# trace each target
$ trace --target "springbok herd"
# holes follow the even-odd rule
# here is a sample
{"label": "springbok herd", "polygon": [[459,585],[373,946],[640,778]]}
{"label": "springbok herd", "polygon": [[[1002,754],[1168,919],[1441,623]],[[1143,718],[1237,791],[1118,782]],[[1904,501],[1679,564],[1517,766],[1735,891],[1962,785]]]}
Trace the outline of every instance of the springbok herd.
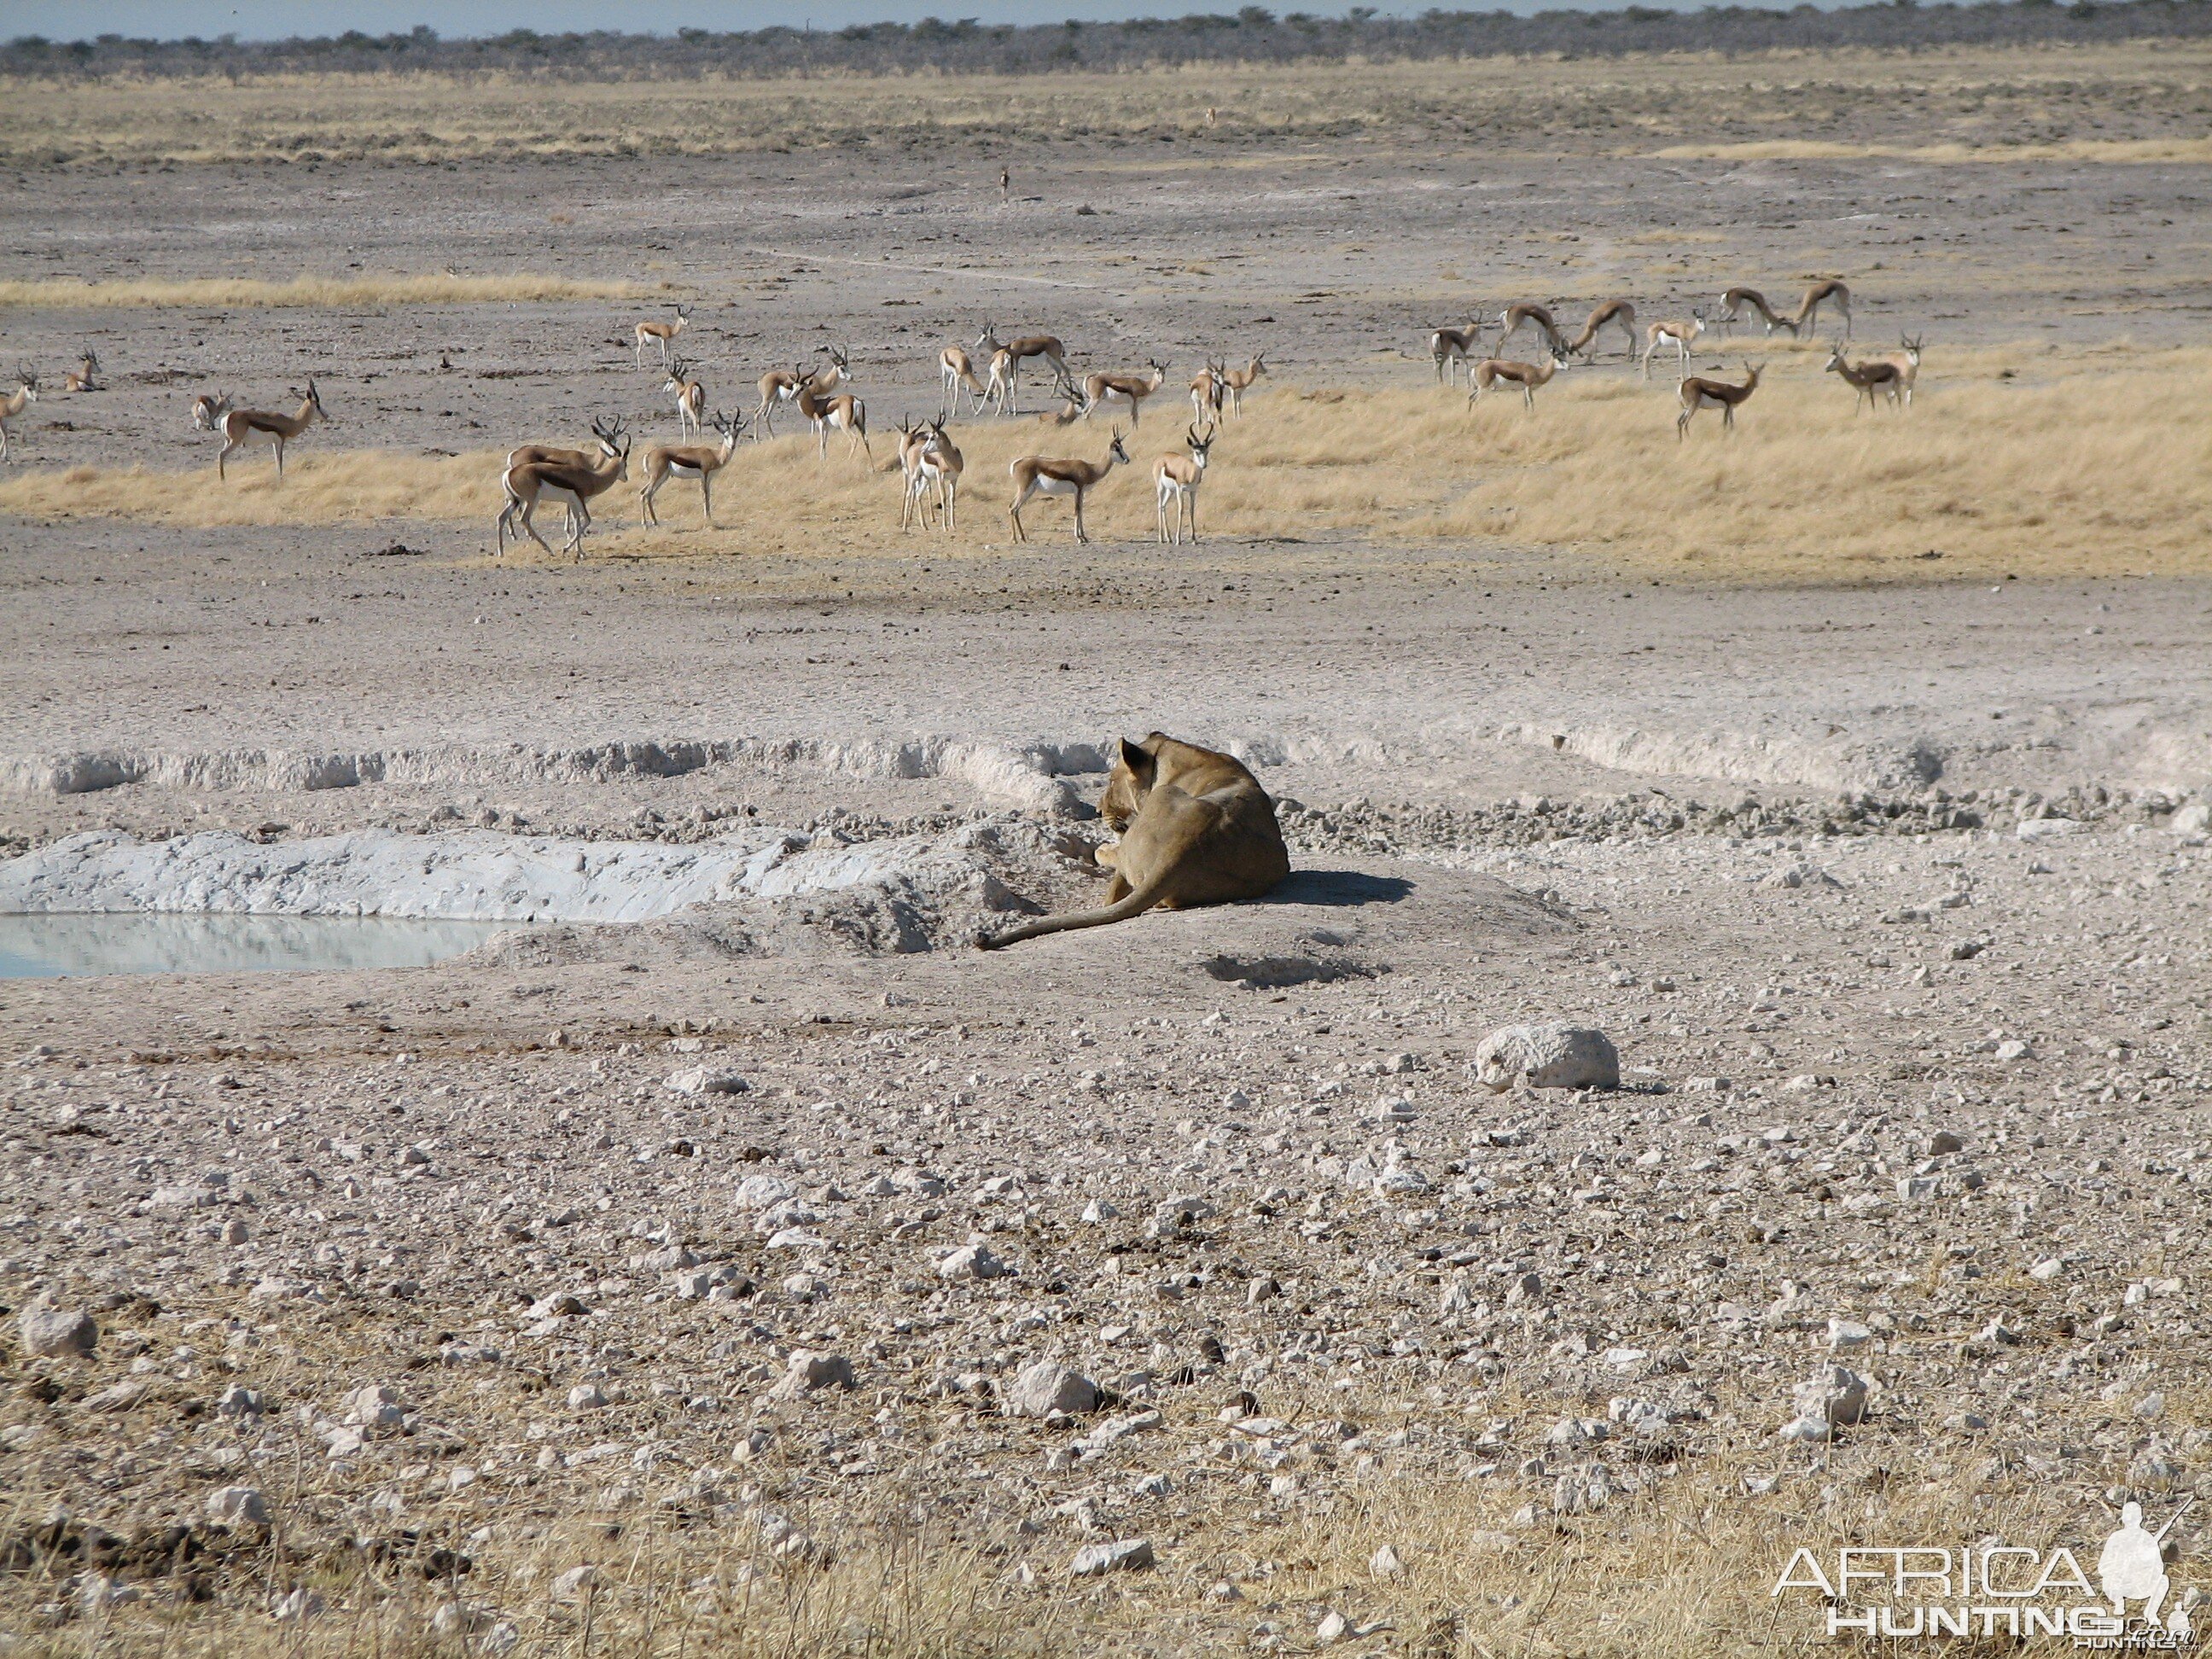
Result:
{"label": "springbok herd", "polygon": [[[1851,362],[1844,355],[1851,325],[1851,291],[1840,279],[1815,281],[1787,314],[1751,287],[1729,288],[1711,318],[1705,309],[1638,326],[1635,305],[1621,297],[1599,302],[1571,338],[1545,304],[1515,303],[1491,319],[1433,330],[1428,342],[1438,382],[1455,387],[1464,371],[1469,406],[1501,385],[1516,388],[1532,413],[1536,392],[1577,358],[1595,364],[1602,337],[1614,331],[1648,380],[1654,356],[1671,348],[1677,372],[1678,440],[1701,410],[1718,410],[1724,434],[1759,386],[1761,369],[1747,362],[1741,382],[1688,374],[1692,343],[1749,319],[1796,338],[1816,325],[1825,307],[1844,325],[1825,366],[1855,391],[1854,413],[1885,397],[1893,410],[1911,407],[1921,356],[1920,338],[1903,336],[1899,351]],[[938,355],[942,408],[935,419],[902,422],[896,443],[902,526],[953,530],[964,458],[947,429],[966,396],[971,413],[1018,417],[1024,365],[1048,369],[1054,406],[1035,418],[1062,428],[1102,410],[1126,414],[1133,433],[1146,404],[1166,385],[1168,366],[1155,357],[1142,372],[1071,374],[1061,339],[1044,333],[1003,340],[989,320],[969,348],[949,343]],[[757,441],[773,440],[775,413],[791,410],[813,428],[823,461],[833,431],[873,464],[866,403],[852,392],[848,350],[826,346],[822,366],[778,368],[759,376],[752,410],[708,415],[706,387],[678,347],[691,307],[680,304],[665,318],[637,322],[633,331],[635,368],[653,350],[678,422],[678,441],[647,449],[639,489],[639,521],[657,525],[656,497],[671,478],[697,481],[709,526],[714,482],[749,428]],[[526,444],[507,453],[501,466],[502,506],[494,526],[496,551],[526,536],[552,554],[533,520],[540,504],[559,505],[568,525],[563,549],[580,561],[592,501],[630,477],[631,439],[621,417],[595,418],[591,448]],[[1182,446],[1153,462],[1157,538],[1165,544],[1198,539],[1197,500],[1223,421],[1241,416],[1245,396],[1267,371],[1266,353],[1255,352],[1240,369],[1211,358],[1188,385],[1192,416]],[[1011,461],[1010,524],[1016,540],[1027,540],[1021,510],[1037,495],[1071,500],[1074,540],[1089,541],[1083,513],[1087,495],[1131,458],[1118,425],[1099,461],[1026,453]],[[227,393],[202,393],[191,407],[194,428],[221,435],[218,477],[227,478],[227,460],[257,440],[270,444],[281,477],[287,443],[328,416],[312,377],[291,413],[236,407]],[[9,422],[40,398],[39,377],[19,366],[16,390],[0,398],[0,460],[9,453]],[[99,357],[88,348],[62,387],[68,392],[98,392]],[[1505,346],[1526,326],[1545,349],[1541,363],[1506,357]]]}

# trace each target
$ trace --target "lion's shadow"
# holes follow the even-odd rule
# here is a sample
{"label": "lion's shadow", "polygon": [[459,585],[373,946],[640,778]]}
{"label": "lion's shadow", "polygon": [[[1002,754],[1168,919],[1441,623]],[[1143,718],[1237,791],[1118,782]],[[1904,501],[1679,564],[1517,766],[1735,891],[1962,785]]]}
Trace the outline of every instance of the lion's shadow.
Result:
{"label": "lion's shadow", "polygon": [[1374,875],[1352,870],[1297,870],[1289,876],[1257,902],[1265,904],[1346,908],[1403,902],[1413,895],[1416,884],[1404,878]]}

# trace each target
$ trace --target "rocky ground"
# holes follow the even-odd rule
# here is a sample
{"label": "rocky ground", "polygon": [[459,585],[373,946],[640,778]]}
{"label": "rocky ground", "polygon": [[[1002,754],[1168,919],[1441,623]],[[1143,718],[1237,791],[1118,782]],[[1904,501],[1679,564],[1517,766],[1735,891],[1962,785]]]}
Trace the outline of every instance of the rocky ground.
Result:
{"label": "rocky ground", "polygon": [[[2210,1175],[2202,584],[2143,580],[1797,591],[1638,587],[1556,554],[1315,545],[1010,554],[854,591],[833,550],[758,592],[713,568],[498,570],[454,545],[385,558],[391,526],[222,532],[10,525],[2,637],[9,891],[33,892],[91,832],[143,878],[168,836],[227,883],[302,882],[307,837],[358,835],[431,867],[527,848],[550,895],[538,923],[437,967],[382,973],[15,981],[0,987],[1,1641],[11,1653],[440,1642],[505,1650],[711,1641],[732,1652],[1365,1650],[1696,1653],[1814,1642],[1819,1610],[1765,1594],[1792,1547],[1824,1540],[2096,1544],[2124,1492],[2166,1517],[2208,1484],[2203,1184]],[[987,918],[1092,896],[1099,744],[1155,726],[1240,749],[1279,797],[1298,874],[1272,900],[976,954],[965,942]],[[738,847],[773,849],[750,884],[608,927],[558,895],[559,854],[653,872]],[[1593,1088],[1526,1086],[1477,1064],[1494,1030],[1559,1022],[1604,1033],[1619,1068]],[[70,178],[46,191],[24,236],[151,234],[150,179]],[[286,263],[349,206],[306,192],[251,233]],[[422,221],[525,236],[506,174]],[[807,327],[880,307],[876,280],[811,270]],[[857,205],[786,228],[857,260],[890,254]],[[529,380],[489,380],[501,430],[567,416]],[[106,462],[122,439],[89,421],[36,441]],[[185,318],[106,318],[167,362]],[[1253,213],[1352,213],[1320,191],[1253,195]],[[1624,173],[1608,200],[1646,226],[1672,210]],[[1790,200],[1838,188],[1831,172],[1765,168]],[[2197,1511],[2179,1524],[2179,1585],[2203,1583]],[[1346,268],[1373,328],[1401,296]],[[2012,331],[1996,276],[1972,328]],[[1366,337],[1315,368],[1358,373]],[[1960,190],[2026,189],[1993,167]]]}

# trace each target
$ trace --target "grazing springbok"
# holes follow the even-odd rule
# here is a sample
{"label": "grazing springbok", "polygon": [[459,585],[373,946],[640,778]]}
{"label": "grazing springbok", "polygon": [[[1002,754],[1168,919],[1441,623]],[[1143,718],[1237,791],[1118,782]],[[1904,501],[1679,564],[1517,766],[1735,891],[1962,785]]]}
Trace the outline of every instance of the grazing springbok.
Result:
{"label": "grazing springbok", "polygon": [[1028,456],[1018,458],[1009,464],[1009,472],[1017,489],[1009,510],[1016,540],[1028,540],[1020,517],[1020,508],[1035,495],[1073,497],[1074,510],[1074,539],[1079,544],[1089,542],[1082,513],[1088,491],[1100,483],[1115,465],[1130,461],[1119,428],[1112,433],[1109,452],[1103,462],[1095,464],[1075,459]]}
{"label": "grazing springbok", "polygon": [[1692,343],[1705,331],[1705,320],[1702,310],[1694,310],[1689,320],[1662,320],[1651,323],[1645,331],[1646,342],[1643,355],[1644,379],[1650,379],[1650,358],[1662,345],[1671,345],[1678,351],[1678,368],[1686,368],[1690,358]]}
{"label": "grazing springbok", "polygon": [[1483,325],[1480,317],[1464,328],[1441,327],[1431,332],[1429,342],[1439,383],[1455,386],[1457,372],[1474,356]]}
{"label": "grazing springbok", "polygon": [[674,359],[664,383],[664,391],[672,398],[679,419],[679,434],[696,435],[702,432],[705,398],[702,382],[689,377],[690,366],[679,354]]}
{"label": "grazing springbok", "polygon": [[1241,417],[1243,397],[1266,372],[1265,356],[1264,352],[1251,356],[1245,368],[1234,370],[1224,369],[1223,378],[1228,398],[1228,412],[1231,416]]}
{"label": "grazing springbok", "polygon": [[1731,331],[1745,308],[1755,313],[1763,322],[1765,336],[1771,337],[1777,328],[1787,329],[1795,338],[1798,328],[1795,321],[1777,313],[1760,291],[1751,288],[1740,286],[1729,289],[1722,297],[1722,308],[1716,319],[1724,335]]}
{"label": "grazing springbok", "polygon": [[1467,403],[1471,409],[1480,395],[1501,382],[1513,384],[1522,392],[1528,411],[1533,414],[1534,390],[1547,384],[1567,362],[1566,356],[1556,352],[1548,355],[1541,367],[1524,362],[1488,358],[1474,365],[1470,373],[1470,391]]}
{"label": "grazing springbok", "polygon": [[636,324],[634,333],[635,367],[642,368],[642,350],[648,340],[659,346],[660,364],[665,368],[669,365],[672,343],[686,326],[690,308],[687,305],[677,305],[673,319],[664,321],[645,321]]}
{"label": "grazing springbok", "polygon": [[78,368],[65,375],[63,388],[65,392],[77,393],[95,392],[103,389],[96,383],[100,363],[96,351],[87,346],[81,357]]}
{"label": "grazing springbok", "polygon": [[[1188,514],[1191,542],[1194,544],[1200,539],[1196,520],[1196,502],[1217,428],[1209,425],[1202,435],[1194,424],[1187,430],[1188,454],[1170,453],[1160,456],[1154,467],[1157,539],[1160,542],[1181,544],[1184,519]],[[1170,513],[1172,507],[1173,515],[1171,533]]]}
{"label": "grazing springbok", "polygon": [[986,389],[976,375],[974,362],[965,349],[956,343],[945,346],[939,353],[939,363],[950,416],[957,417],[960,390],[964,386],[971,398],[971,412],[981,412]]}
{"label": "grazing springbok", "polygon": [[646,453],[640,498],[641,517],[646,525],[658,525],[654,498],[670,477],[696,478],[701,486],[704,515],[708,525],[713,526],[711,495],[713,477],[730,461],[745,421],[742,412],[734,416],[717,411],[711,422],[720,435],[718,444],[685,447],[653,446]]}
{"label": "grazing springbok", "polygon": [[1836,373],[1855,390],[1854,414],[1858,413],[1862,404],[1872,410],[1878,394],[1887,396],[1893,408],[1898,405],[1901,377],[1897,364],[1886,358],[1874,358],[1854,366],[1844,358],[1843,343],[1833,342],[1825,371]]}
{"label": "grazing springbok", "polygon": [[1502,353],[1505,344],[1524,323],[1534,325],[1555,353],[1565,349],[1565,340],[1550,310],[1545,306],[1531,302],[1523,302],[1509,307],[1501,314],[1499,321],[1500,331],[1497,349]]}
{"label": "grazing springbok", "polygon": [[1166,366],[1156,359],[1148,359],[1149,374],[1091,374],[1085,378],[1083,387],[1086,417],[1103,404],[1126,404],[1130,414],[1132,431],[1139,425],[1142,402],[1158,391],[1165,380]]}
{"label": "grazing springbok", "polygon": [[228,392],[201,393],[193,401],[191,412],[191,424],[196,430],[211,432],[216,430],[222,416],[233,408],[233,400]]}
{"label": "grazing springbok", "polygon": [[1841,313],[1844,323],[1844,338],[1849,339],[1852,328],[1850,291],[1845,283],[1837,279],[1824,279],[1814,283],[1808,288],[1790,323],[1793,335],[1802,334],[1815,326],[1819,309],[1826,303]]}
{"label": "grazing springbok", "polygon": [[242,450],[248,442],[258,437],[272,444],[277,477],[283,475],[286,442],[301,434],[315,420],[330,420],[321,403],[316,381],[310,377],[303,392],[295,388],[291,392],[302,399],[294,415],[234,408],[222,417],[221,428],[225,442],[218,455],[219,478],[228,477],[225,467],[228,455]]}
{"label": "grazing springbok", "polygon": [[994,322],[988,320],[975,343],[975,349],[995,355],[1003,349],[1011,355],[1007,380],[1009,398],[1013,395],[1021,364],[1031,357],[1042,357],[1052,364],[1056,380],[1068,380],[1064,348],[1060,338],[1047,334],[1024,337],[1002,343],[996,336]]}
{"label": "grazing springbok", "polygon": [[1624,336],[1626,356],[1633,359],[1637,349],[1636,310],[1632,303],[1623,297],[1603,301],[1594,308],[1575,337],[1566,344],[1570,356],[1587,351],[1595,362],[1597,340],[1601,331],[1609,326],[1617,326]]}
{"label": "grazing springbok", "polygon": [[1681,407],[1676,421],[1678,441],[1686,435],[1687,427],[1699,409],[1714,408],[1722,411],[1724,434],[1733,429],[1735,409],[1750,398],[1760,381],[1761,369],[1746,363],[1746,380],[1739,385],[1703,377],[1686,377],[1679,383],[1678,394]]}
{"label": "grazing springbok", "polygon": [[796,394],[796,404],[800,416],[812,423],[817,434],[817,458],[826,458],[827,434],[831,428],[845,431],[851,441],[859,442],[872,460],[872,451],[866,434],[865,404],[850,392],[827,396],[817,387],[816,377],[803,377]]}
{"label": "grazing springbok", "polygon": [[15,392],[0,398],[0,462],[8,459],[10,444],[8,423],[21,415],[28,405],[38,401],[40,392],[38,377],[27,367],[19,365],[16,374],[17,386]]}
{"label": "grazing springbok", "polygon": [[565,507],[570,533],[565,546],[580,563],[582,539],[591,523],[587,502],[627,477],[631,441],[617,420],[611,428],[613,435],[599,437],[600,458],[595,465],[575,468],[550,462],[527,462],[507,470],[501,481],[506,502],[495,523],[495,555],[503,556],[504,545],[516,525],[550,555],[554,550],[534,528],[534,512],[541,502],[549,501]]}

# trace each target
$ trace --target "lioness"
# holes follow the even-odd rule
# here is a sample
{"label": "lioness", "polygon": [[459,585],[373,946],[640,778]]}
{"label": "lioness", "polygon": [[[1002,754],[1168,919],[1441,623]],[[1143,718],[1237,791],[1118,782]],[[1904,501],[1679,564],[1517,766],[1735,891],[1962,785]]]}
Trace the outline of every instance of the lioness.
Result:
{"label": "lioness", "polygon": [[1121,839],[1097,852],[1097,861],[1114,872],[1105,907],[1036,920],[977,941],[981,949],[994,949],[1041,935],[1119,922],[1157,905],[1174,908],[1259,898],[1287,877],[1291,867],[1271,799],[1245,767],[1233,757],[1153,732],[1139,743],[1121,740],[1098,811]]}

